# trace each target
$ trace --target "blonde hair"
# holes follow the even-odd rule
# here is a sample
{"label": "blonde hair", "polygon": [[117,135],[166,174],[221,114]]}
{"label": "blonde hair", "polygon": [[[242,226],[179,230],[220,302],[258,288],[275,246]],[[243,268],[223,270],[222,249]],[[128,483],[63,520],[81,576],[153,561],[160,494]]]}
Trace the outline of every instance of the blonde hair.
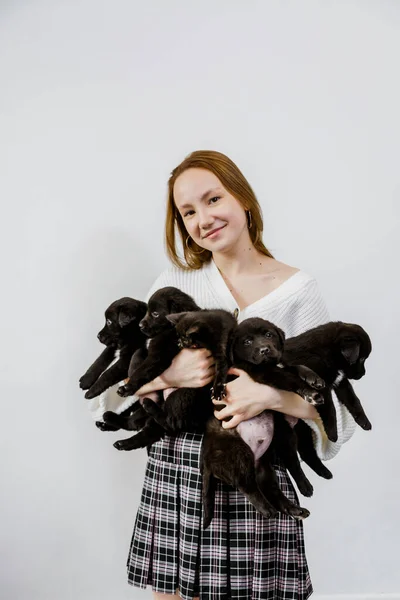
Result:
{"label": "blonde hair", "polygon": [[[257,199],[249,183],[234,162],[225,155],[216,151],[200,150],[191,153],[173,170],[168,182],[168,192],[165,234],[166,249],[171,262],[183,270],[198,269],[211,260],[212,252],[199,246],[193,239],[189,248],[187,244],[188,235],[182,218],[175,204],[173,192],[174,184],[179,175],[191,168],[201,168],[213,172],[226,190],[238,200],[245,210],[250,212],[251,224],[249,232],[252,243],[257,250],[268,257],[274,258],[262,241],[263,222],[261,209]],[[176,229],[179,234],[183,249],[185,262],[178,256],[176,248]]]}

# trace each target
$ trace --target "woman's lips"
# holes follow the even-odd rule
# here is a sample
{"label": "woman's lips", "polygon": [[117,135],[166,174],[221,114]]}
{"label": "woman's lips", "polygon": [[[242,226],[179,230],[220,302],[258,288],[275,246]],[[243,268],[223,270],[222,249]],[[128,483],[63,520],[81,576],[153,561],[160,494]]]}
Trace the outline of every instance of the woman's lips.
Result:
{"label": "woman's lips", "polygon": [[220,231],[226,227],[226,225],[222,226],[206,236],[205,235],[205,239],[211,239],[217,236]]}

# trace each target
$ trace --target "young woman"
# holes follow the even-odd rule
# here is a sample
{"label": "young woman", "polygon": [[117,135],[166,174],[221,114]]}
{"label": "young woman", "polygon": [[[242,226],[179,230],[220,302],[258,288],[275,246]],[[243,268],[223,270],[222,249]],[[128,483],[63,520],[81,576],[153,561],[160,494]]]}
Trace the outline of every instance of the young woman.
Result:
{"label": "young woman", "polygon": [[[240,492],[218,481],[213,522],[206,531],[202,531],[201,477],[198,464],[203,435],[184,433],[177,436],[167,436],[153,445],[150,450],[141,500],[137,515],[127,564],[129,583],[142,588],[151,583],[155,599],[172,598],[211,600],[233,599],[248,600],[306,599],[312,594],[312,588],[305,553],[302,522],[282,514],[276,518],[267,519],[257,512]],[[329,316],[315,279],[301,270],[277,261],[262,243],[263,223],[259,204],[248,182],[234,163],[225,155],[211,151],[198,151],[189,155],[172,173],[170,178],[166,220],[166,242],[168,255],[174,265],[159,276],[146,297],[163,286],[175,286],[188,293],[202,308],[223,308],[234,312],[240,321],[249,317],[263,317],[282,327],[288,338],[327,321]],[[316,409],[298,395],[256,383],[243,370],[231,369],[238,377],[226,386],[226,407],[214,415],[220,420],[230,416],[231,420],[222,422],[223,427],[229,428],[268,409],[276,410],[305,420],[314,431],[316,449],[322,459],[332,458],[354,431],[354,421],[344,407],[336,402],[339,436],[337,443],[328,442]],[[140,395],[169,387],[200,387],[212,381],[214,371],[213,358],[205,349],[183,349],[161,376],[139,390]],[[292,500],[298,502],[291,480],[279,463],[275,467],[282,491]],[[176,233],[182,244],[184,261],[177,256]]]}

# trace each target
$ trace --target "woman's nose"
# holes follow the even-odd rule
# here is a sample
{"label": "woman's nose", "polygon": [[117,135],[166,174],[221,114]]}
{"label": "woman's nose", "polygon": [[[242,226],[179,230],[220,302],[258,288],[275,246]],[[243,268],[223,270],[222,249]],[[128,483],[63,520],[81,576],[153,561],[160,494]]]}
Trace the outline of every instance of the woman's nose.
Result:
{"label": "woman's nose", "polygon": [[205,212],[199,215],[199,226],[200,230],[205,234],[208,230],[209,231],[214,221],[214,218],[209,214]]}

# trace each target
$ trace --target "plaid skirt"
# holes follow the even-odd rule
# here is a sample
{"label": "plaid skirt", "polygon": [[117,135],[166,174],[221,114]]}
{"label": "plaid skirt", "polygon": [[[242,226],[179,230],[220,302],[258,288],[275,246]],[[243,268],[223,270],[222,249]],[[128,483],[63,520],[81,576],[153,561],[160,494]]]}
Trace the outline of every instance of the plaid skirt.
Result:
{"label": "plaid skirt", "polygon": [[[185,600],[198,597],[202,600],[304,600],[313,593],[305,552],[302,522],[282,514],[275,518],[267,519],[258,512],[241,492],[219,481],[216,489],[214,517],[206,532],[202,528],[202,478],[198,468],[202,438],[201,434],[184,433],[175,437],[167,436],[150,447],[143,490],[133,532],[127,563],[128,583],[141,589],[151,584],[153,591],[168,594],[178,593]],[[298,499],[291,481],[285,470],[278,463],[275,468],[281,489],[288,498],[298,503]]]}

